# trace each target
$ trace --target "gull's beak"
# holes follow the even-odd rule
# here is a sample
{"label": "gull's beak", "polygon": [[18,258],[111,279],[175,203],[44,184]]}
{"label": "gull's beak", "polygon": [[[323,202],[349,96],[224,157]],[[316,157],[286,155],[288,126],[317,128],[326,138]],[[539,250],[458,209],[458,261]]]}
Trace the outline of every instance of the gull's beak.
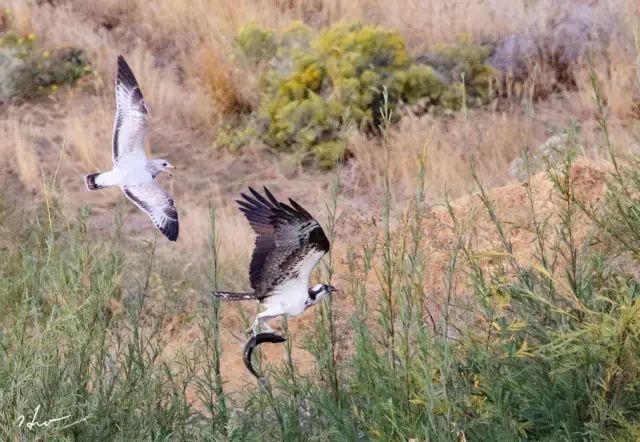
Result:
{"label": "gull's beak", "polygon": [[[168,165],[170,166],[167,166],[167,168],[171,169],[176,170],[176,167],[172,165]],[[172,172],[168,172],[168,175],[169,177],[173,177],[173,173]]]}

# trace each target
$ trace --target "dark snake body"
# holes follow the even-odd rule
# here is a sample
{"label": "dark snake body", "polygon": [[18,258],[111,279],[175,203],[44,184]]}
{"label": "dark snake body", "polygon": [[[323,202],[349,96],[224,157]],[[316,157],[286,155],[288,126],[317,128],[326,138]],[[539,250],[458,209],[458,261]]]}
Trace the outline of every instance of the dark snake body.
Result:
{"label": "dark snake body", "polygon": [[249,339],[245,345],[243,355],[243,359],[245,366],[258,380],[262,380],[263,378],[254,368],[252,364],[251,357],[253,350],[259,345],[265,343],[281,343],[286,341],[286,338],[278,334],[263,332],[253,336]]}

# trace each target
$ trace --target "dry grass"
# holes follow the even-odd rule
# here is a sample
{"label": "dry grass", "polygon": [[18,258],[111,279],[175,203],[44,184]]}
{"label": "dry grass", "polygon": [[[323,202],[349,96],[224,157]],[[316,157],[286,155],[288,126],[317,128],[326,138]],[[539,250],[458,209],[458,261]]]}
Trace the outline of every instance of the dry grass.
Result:
{"label": "dry grass", "polygon": [[[209,98],[215,107],[220,112],[219,117],[245,111],[256,106],[258,101],[257,92],[256,77],[251,75],[247,71],[231,63],[213,47],[204,43],[194,50],[194,63],[185,66],[186,72],[203,85]],[[246,80],[238,83],[237,78],[242,78]]]}
{"label": "dry grass", "polygon": [[32,20],[32,11],[29,4],[26,2],[18,0],[10,0],[7,2],[3,2],[8,12],[8,17],[12,27],[18,35],[26,35],[33,31]]}
{"label": "dry grass", "polygon": [[[606,97],[612,117],[625,119],[631,117],[640,100],[640,92],[636,87],[639,72],[638,67],[630,56],[612,47],[608,54],[607,63],[598,63],[594,68]],[[588,92],[591,84],[588,70],[583,68],[577,75],[580,100],[579,106],[575,111],[594,110],[593,94]]]}
{"label": "dry grass", "polygon": [[41,183],[41,174],[39,161],[33,145],[34,139],[34,128],[28,118],[15,114],[10,114],[0,127],[1,138],[0,147],[4,161],[8,161],[8,165],[15,170],[18,178],[26,190],[32,192],[39,188]]}
{"label": "dry grass", "polygon": [[106,124],[113,116],[112,103],[100,98],[96,97],[83,105],[79,103],[69,111],[68,116],[63,120],[62,135],[69,146],[71,159],[89,172],[97,171],[103,169],[109,164],[111,157],[109,150],[103,147],[109,145],[111,134],[111,127]]}
{"label": "dry grass", "polygon": [[[490,180],[493,185],[503,185],[508,178],[506,173],[512,160],[527,148],[534,148],[546,139],[543,123],[521,114],[471,112],[467,116],[461,115],[444,119],[436,117],[405,117],[393,131],[390,141],[389,172],[397,198],[407,198],[414,190],[414,183],[421,157],[426,161],[426,186],[428,195],[437,200],[446,190],[458,196],[467,192],[472,181],[471,172],[471,160],[475,163],[479,175]],[[381,189],[385,165],[379,144],[356,133],[350,138],[350,148],[355,158],[347,167],[347,183],[362,190],[369,188]]]}
{"label": "dry grass", "polygon": [[[552,0],[545,0],[534,3],[523,0],[510,1],[498,0],[444,2],[440,0],[406,0],[400,3],[390,0],[356,0],[348,2],[340,0],[246,0],[230,3],[219,0],[210,1],[160,0],[154,8],[143,15],[142,20],[160,27],[168,32],[177,32],[181,39],[203,40],[212,39],[229,42],[239,27],[248,22],[253,22],[279,30],[284,28],[293,20],[300,19],[317,27],[341,21],[359,20],[376,23],[402,32],[411,46],[432,45],[439,42],[452,40],[458,33],[467,33],[478,39],[492,39],[512,33],[540,30],[577,5],[594,5],[592,1],[557,2]],[[638,13],[639,5],[631,0],[606,0],[596,4],[599,9],[619,12],[624,17],[629,18]],[[630,26],[637,25],[628,19]],[[108,3],[124,3],[112,0]]]}

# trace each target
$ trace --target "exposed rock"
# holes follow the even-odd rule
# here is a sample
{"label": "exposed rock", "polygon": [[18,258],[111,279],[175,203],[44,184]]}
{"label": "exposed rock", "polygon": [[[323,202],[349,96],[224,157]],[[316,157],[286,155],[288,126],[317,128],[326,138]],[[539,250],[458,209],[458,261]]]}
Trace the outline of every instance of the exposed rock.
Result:
{"label": "exposed rock", "polygon": [[10,99],[19,93],[18,75],[24,65],[24,61],[19,56],[17,48],[5,47],[0,48],[0,103]]}
{"label": "exposed rock", "polygon": [[549,30],[543,37],[545,39],[544,46],[547,53],[553,58],[555,62],[567,66],[577,63],[591,51],[599,53],[605,51],[611,40],[614,30],[621,27],[618,19],[608,12],[591,7],[580,7],[570,13],[553,26]]}
{"label": "exposed rock", "polygon": [[528,173],[535,174],[543,171],[548,167],[555,168],[557,164],[561,164],[568,152],[584,152],[584,146],[576,144],[575,140],[568,132],[563,132],[551,136],[534,151],[529,154],[528,172],[524,159],[519,157],[512,161],[509,168],[509,175],[523,182],[527,177]]}
{"label": "exposed rock", "polygon": [[623,51],[630,47],[631,37],[623,35],[619,30],[623,29],[621,18],[608,11],[591,6],[583,6],[574,9],[554,22],[544,31],[536,33],[511,34],[497,43],[487,63],[502,74],[503,78],[520,83],[532,77],[534,66],[545,75],[545,83],[552,86],[546,88],[547,93],[559,86],[566,88],[575,88],[575,72],[590,54],[598,55],[603,54],[614,41]]}
{"label": "exposed rock", "polygon": [[543,52],[543,47],[540,37],[529,34],[512,34],[500,41],[487,61],[487,63],[503,75],[521,81],[526,79],[530,73],[535,62],[538,62]]}

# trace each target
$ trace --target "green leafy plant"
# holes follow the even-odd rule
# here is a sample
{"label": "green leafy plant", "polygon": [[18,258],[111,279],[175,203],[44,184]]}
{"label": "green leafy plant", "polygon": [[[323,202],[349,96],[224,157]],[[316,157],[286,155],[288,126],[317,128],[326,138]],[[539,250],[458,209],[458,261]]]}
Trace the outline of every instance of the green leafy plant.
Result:
{"label": "green leafy plant", "polygon": [[418,58],[419,62],[430,66],[440,74],[449,86],[441,97],[441,104],[446,108],[458,110],[462,107],[463,97],[467,106],[475,106],[486,104],[492,97],[493,91],[492,87],[495,76],[495,70],[485,62],[489,55],[489,48],[473,42],[469,35],[463,34],[458,36],[453,43],[439,45],[432,51]]}
{"label": "green leafy plant", "polygon": [[252,61],[257,62],[270,59],[275,54],[276,48],[275,32],[271,31],[266,31],[254,24],[248,24],[241,28],[235,40],[243,55]]}
{"label": "green leafy plant", "polygon": [[18,97],[27,98],[32,98],[42,94],[55,93],[62,85],[72,85],[81,77],[91,72],[91,68],[81,50],[73,48],[61,49],[45,49],[38,41],[36,36],[32,34],[21,37],[14,34],[9,30],[0,33],[0,100],[7,100]]}

